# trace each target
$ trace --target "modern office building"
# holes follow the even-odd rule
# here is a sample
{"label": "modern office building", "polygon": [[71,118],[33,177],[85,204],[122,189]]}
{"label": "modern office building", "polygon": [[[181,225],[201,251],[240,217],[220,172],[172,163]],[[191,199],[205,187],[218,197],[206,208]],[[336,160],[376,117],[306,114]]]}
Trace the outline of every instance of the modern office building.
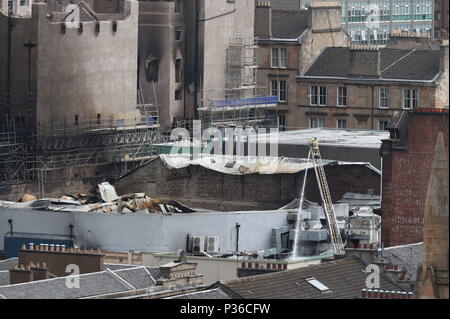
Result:
{"label": "modern office building", "polygon": [[[345,29],[351,36],[354,43],[359,44],[366,44],[385,45],[389,38],[389,34],[393,31],[406,31],[410,33],[427,33],[429,37],[434,37],[433,22],[434,18],[433,14],[434,10],[435,1],[430,0],[347,0],[340,0],[342,8],[342,24],[345,25]],[[297,4],[301,8],[306,8],[312,0],[304,0]],[[271,1],[281,6],[288,1],[276,0]]]}

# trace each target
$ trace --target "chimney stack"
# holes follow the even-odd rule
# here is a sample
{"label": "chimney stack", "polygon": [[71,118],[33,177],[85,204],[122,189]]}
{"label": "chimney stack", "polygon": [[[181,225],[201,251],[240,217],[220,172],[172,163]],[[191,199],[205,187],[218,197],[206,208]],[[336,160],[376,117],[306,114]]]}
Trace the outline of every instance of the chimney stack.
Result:
{"label": "chimney stack", "polygon": [[351,77],[372,78],[381,78],[380,65],[380,53],[379,49],[375,46],[369,45],[351,45],[350,50],[350,70],[349,74]]}
{"label": "chimney stack", "polygon": [[339,32],[342,30],[341,15],[341,6],[339,0],[334,2],[311,2],[308,7],[308,27],[314,32]]}
{"label": "chimney stack", "polygon": [[272,10],[270,1],[258,1],[256,3],[255,14],[255,18],[254,37],[262,39],[270,39],[272,36]]}
{"label": "chimney stack", "polygon": [[23,264],[20,264],[19,268],[15,267],[12,267],[9,271],[10,279],[10,283],[11,285],[20,283],[31,282],[34,280],[34,271],[30,269],[29,265],[25,268]]}

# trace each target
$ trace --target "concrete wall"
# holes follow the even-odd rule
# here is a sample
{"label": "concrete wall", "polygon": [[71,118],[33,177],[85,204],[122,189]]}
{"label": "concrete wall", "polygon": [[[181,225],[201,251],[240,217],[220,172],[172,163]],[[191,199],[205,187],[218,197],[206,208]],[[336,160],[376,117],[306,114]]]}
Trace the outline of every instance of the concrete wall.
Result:
{"label": "concrete wall", "polygon": [[[133,171],[117,181],[116,186],[118,194],[123,194],[133,192],[144,192],[153,197],[177,200],[193,207],[220,210],[244,210],[277,209],[289,203],[299,197],[300,189],[303,182],[303,172],[295,174],[258,174],[238,175],[224,174],[198,166],[191,166],[180,169],[169,170],[159,158]],[[362,165],[356,165],[342,166],[337,165],[324,167],[333,201],[339,201],[346,192],[367,193],[372,190],[374,194],[379,194],[380,186],[380,176],[368,168]],[[316,179],[314,172],[309,170],[305,195],[308,200],[317,202],[321,201]]]}
{"label": "concrete wall", "polygon": [[200,19],[207,20],[200,22],[200,40],[202,44],[201,64],[200,69],[203,74],[202,79],[203,98],[223,98],[226,78],[227,52],[229,45],[229,40],[234,37],[241,37],[247,39],[253,38],[254,26],[255,0],[243,0],[231,2],[212,0],[201,0],[202,7]]}
{"label": "concrete wall", "polygon": [[[5,234],[10,231],[8,219],[12,219],[14,231],[40,234],[69,235],[69,224],[74,224],[75,244],[83,247],[91,247],[109,251],[147,250],[166,252],[186,248],[186,234],[205,236],[219,236],[219,242],[220,252],[234,251],[236,246],[236,222],[241,225],[239,235],[239,250],[262,250],[272,248],[271,237],[273,227],[287,225],[287,212],[272,211],[248,212],[202,213],[164,215],[152,214],[111,214],[111,215],[92,213],[19,210],[0,208],[0,233]],[[0,239],[0,247],[3,247],[4,241],[3,235]]]}

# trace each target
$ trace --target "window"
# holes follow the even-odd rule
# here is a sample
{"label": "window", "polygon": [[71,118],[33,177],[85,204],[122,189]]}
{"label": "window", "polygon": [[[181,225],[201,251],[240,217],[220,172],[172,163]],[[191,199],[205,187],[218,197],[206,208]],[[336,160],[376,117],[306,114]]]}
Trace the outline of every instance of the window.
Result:
{"label": "window", "polygon": [[79,115],[75,115],[74,121],[74,125],[77,126],[79,125]]}
{"label": "window", "polygon": [[329,291],[330,289],[319,281],[313,277],[305,279],[304,280],[322,292]]}
{"label": "window", "polygon": [[413,109],[418,107],[418,93],[417,89],[404,89],[403,92],[403,108],[406,109]]}
{"label": "window", "polygon": [[324,86],[311,86],[310,91],[310,104],[313,105],[319,105],[323,106],[326,105],[326,87]]}
{"label": "window", "polygon": [[388,126],[388,121],[384,120],[380,120],[382,121],[379,121],[378,128],[380,130],[387,130]]}
{"label": "window", "polygon": [[338,87],[337,91],[338,101],[337,100],[338,106],[347,106],[347,87]]}
{"label": "window", "polygon": [[182,73],[182,67],[183,61],[181,59],[177,59],[175,63],[175,82],[177,82],[177,83],[181,81]]}
{"label": "window", "polygon": [[151,56],[146,59],[146,63],[145,67],[146,71],[146,77],[147,81],[151,82],[152,81],[158,82],[159,62],[159,61],[156,57],[152,56]]}
{"label": "window", "polygon": [[183,30],[181,29],[176,29],[175,32],[175,40],[178,41],[182,40],[183,34]]}
{"label": "window", "polygon": [[379,108],[389,108],[389,88],[379,88]]}
{"label": "window", "polygon": [[175,7],[174,9],[175,13],[179,13],[180,11],[181,4],[181,0],[175,0]]}
{"label": "window", "polygon": [[346,120],[344,119],[338,119],[336,125],[337,128],[341,129],[345,129],[346,127]]}
{"label": "window", "polygon": [[182,91],[180,90],[176,90],[175,93],[175,100],[180,101],[178,100],[182,100]]}
{"label": "window", "polygon": [[101,123],[101,114],[97,114],[97,124],[100,125]]}
{"label": "window", "polygon": [[287,68],[287,59],[288,61],[287,53],[287,49],[285,48],[272,48],[271,51],[271,67],[274,68]]}
{"label": "window", "polygon": [[287,100],[287,82],[284,80],[279,81],[273,80],[271,82],[271,95],[277,97],[279,102],[286,102]]}
{"label": "window", "polygon": [[321,118],[311,118],[310,121],[310,128],[321,128],[325,127],[325,119]]}

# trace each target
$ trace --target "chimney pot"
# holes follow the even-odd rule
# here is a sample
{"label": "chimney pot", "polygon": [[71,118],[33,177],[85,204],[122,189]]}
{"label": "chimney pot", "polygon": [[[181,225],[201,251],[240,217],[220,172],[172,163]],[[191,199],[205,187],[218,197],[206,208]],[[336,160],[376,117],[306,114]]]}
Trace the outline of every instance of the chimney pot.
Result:
{"label": "chimney pot", "polygon": [[30,243],[29,245],[29,249],[32,250],[34,250],[34,243]]}
{"label": "chimney pot", "polygon": [[44,268],[48,267],[46,266],[46,262],[43,262],[41,267]]}
{"label": "chimney pot", "polygon": [[56,244],[58,245],[55,245],[55,252],[59,252],[60,250],[60,245]]}
{"label": "chimney pot", "polygon": [[61,252],[65,252],[65,245],[61,245]]}
{"label": "chimney pot", "polygon": [[54,245],[52,244],[51,243],[49,251],[50,250],[52,253],[54,250]]}
{"label": "chimney pot", "polygon": [[26,249],[26,245],[24,244],[22,244],[22,250],[25,250]]}

